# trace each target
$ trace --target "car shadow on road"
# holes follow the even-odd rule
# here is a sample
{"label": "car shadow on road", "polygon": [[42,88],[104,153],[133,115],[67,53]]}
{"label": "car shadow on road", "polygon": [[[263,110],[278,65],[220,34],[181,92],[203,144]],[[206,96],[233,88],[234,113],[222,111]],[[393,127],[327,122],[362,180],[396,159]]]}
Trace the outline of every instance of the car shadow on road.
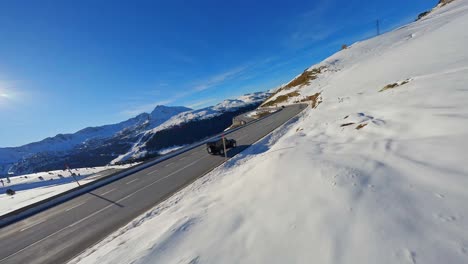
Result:
{"label": "car shadow on road", "polygon": [[106,201],[115,205],[122,208],[125,207],[122,204],[118,203],[106,198],[101,196],[97,194],[92,193],[94,192],[89,192],[89,194],[96,197]]}

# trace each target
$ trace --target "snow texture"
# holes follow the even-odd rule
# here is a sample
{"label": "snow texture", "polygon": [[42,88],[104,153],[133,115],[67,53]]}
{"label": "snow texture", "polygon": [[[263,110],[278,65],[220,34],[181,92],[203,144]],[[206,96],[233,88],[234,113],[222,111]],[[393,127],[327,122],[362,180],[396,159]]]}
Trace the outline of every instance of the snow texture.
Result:
{"label": "snow texture", "polygon": [[[297,89],[303,97],[321,92],[323,102],[315,109],[310,109],[236,157],[133,221],[79,256],[71,263],[362,263],[461,263],[468,263],[468,168],[466,151],[468,142],[468,0],[459,0],[434,11],[419,21],[373,39],[358,43],[311,67],[328,66],[327,70],[309,84]],[[401,84],[382,91],[386,85]]]}
{"label": "snow texture", "polygon": [[[2,215],[48,198],[77,187],[75,180],[72,175],[72,173],[76,174],[76,178],[82,185],[93,181],[107,174],[136,165],[137,164],[128,164],[119,166],[110,166],[87,168],[80,168],[68,170],[61,170],[29,174],[9,177],[1,179],[0,188],[0,215]],[[12,196],[7,195],[5,191],[10,188],[15,190],[16,194]]]}

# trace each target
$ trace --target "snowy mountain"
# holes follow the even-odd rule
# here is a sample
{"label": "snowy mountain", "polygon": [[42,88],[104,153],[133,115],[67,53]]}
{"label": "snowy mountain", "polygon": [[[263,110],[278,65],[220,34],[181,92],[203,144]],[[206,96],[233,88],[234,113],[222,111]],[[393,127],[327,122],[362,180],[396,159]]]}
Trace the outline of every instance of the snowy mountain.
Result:
{"label": "snowy mountain", "polygon": [[[197,110],[186,111],[173,116],[168,120],[160,125],[143,133],[137,142],[132,147],[129,151],[119,156],[111,162],[113,164],[133,159],[138,159],[148,154],[149,149],[157,150],[174,146],[189,144],[208,135],[220,132],[231,124],[231,119],[236,115],[246,111],[252,110],[262,103],[262,102],[271,95],[267,92],[256,92],[258,93],[247,94],[235,99],[227,99],[216,105]],[[211,120],[211,122],[203,122],[207,126],[201,127],[194,125],[196,121]],[[164,130],[170,131],[171,135],[165,136],[162,135]],[[191,137],[185,134],[194,134],[200,135]],[[179,135],[174,131],[168,130],[174,128],[178,131]],[[217,123],[208,127],[207,123],[216,123]],[[183,138],[184,140],[180,141],[176,138]]]}
{"label": "snowy mountain", "polygon": [[[131,140],[141,132],[147,129],[151,129],[160,125],[169,119],[173,116],[182,112],[191,110],[190,108],[182,107],[177,107],[157,106],[150,114],[144,113],[120,123],[95,127],[89,127],[72,134],[59,134],[53,137],[47,138],[41,141],[32,143],[18,147],[0,148],[0,175],[5,174],[10,170],[17,173],[32,172],[33,168],[37,166],[29,163],[45,165],[51,161],[48,160],[68,155],[71,153],[79,152],[79,150],[87,150],[95,148],[106,142],[114,138]],[[62,163],[61,167],[65,166]]]}
{"label": "snowy mountain", "polygon": [[[256,107],[267,98],[269,94],[261,92],[241,96],[236,99],[226,100],[217,105],[198,110],[193,110],[186,107],[176,107],[158,106],[150,113],[143,113],[135,117],[120,123],[96,127],[89,127],[72,134],[61,134],[19,147],[7,148],[0,148],[0,175],[6,175],[9,171],[19,174],[58,169],[62,169],[65,164],[75,167],[101,166],[110,163],[119,163],[129,160],[141,159],[162,149],[192,143],[191,141],[216,133],[229,126],[233,116],[239,112],[250,110]],[[203,120],[210,120],[217,125],[197,128],[199,133],[188,132],[188,130],[180,131],[183,124],[191,123]],[[197,136],[193,137],[185,137],[184,141],[173,140],[171,134],[177,135],[168,131],[176,126],[178,133],[190,133]],[[195,129],[195,125],[187,125],[187,129]],[[161,130],[167,135],[160,139]]]}
{"label": "snowy mountain", "polygon": [[359,42],[312,67],[284,86],[264,104],[288,104],[303,100],[311,105],[300,117],[277,130],[271,135],[147,212],[85,252],[71,263],[182,263],[402,263],[468,263],[468,167],[467,163],[468,129],[468,0],[457,0],[439,7],[420,20],[375,38]]}

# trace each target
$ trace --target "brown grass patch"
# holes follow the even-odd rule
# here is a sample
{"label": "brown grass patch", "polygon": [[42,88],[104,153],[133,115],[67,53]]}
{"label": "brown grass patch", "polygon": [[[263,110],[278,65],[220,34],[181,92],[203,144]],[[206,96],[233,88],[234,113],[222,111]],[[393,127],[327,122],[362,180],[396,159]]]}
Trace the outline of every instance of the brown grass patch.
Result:
{"label": "brown grass patch", "polygon": [[381,92],[391,89],[404,85],[410,82],[410,80],[408,79],[400,83],[395,83],[386,85],[386,86],[379,90],[379,92]]}
{"label": "brown grass patch", "polygon": [[316,94],[309,96],[308,96],[300,101],[301,102],[311,102],[311,107],[315,109],[315,107],[316,109],[321,102],[322,104],[321,96],[320,98],[321,93],[316,93]]}
{"label": "brown grass patch", "polygon": [[454,1],[455,0],[439,0],[439,4],[437,5],[444,6],[445,6],[445,5],[450,3]]}
{"label": "brown grass patch", "polygon": [[363,124],[359,124],[356,128],[356,130],[359,130],[365,127],[366,125],[367,127],[367,123]]}
{"label": "brown grass patch", "polygon": [[300,95],[297,91],[296,91],[283,95],[278,96],[275,100],[270,101],[263,104],[262,106],[265,107],[273,106],[286,101],[290,98],[292,97],[296,97]]}
{"label": "brown grass patch", "polygon": [[302,74],[294,79],[281,89],[290,89],[294,87],[299,86],[309,85],[311,81],[317,79],[319,74],[322,73],[323,70],[327,68],[326,66],[320,66],[322,67],[315,68],[309,71],[305,70]]}
{"label": "brown grass patch", "polygon": [[431,11],[427,11],[420,13],[417,18],[416,21],[420,20],[421,19],[431,13]]}

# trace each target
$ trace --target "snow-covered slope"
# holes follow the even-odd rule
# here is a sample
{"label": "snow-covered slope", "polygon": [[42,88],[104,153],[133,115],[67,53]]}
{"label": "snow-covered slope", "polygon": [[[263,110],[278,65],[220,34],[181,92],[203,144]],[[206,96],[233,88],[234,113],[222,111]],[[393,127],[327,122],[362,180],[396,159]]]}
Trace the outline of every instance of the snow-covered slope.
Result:
{"label": "snow-covered slope", "polygon": [[316,78],[300,88],[293,86],[288,89],[298,92],[284,103],[293,102],[318,93],[314,105],[300,117],[216,170],[143,215],[78,257],[72,263],[302,263],[448,263],[457,264],[468,263],[468,170],[466,150],[468,142],[468,0],[457,0],[434,11],[419,21],[373,39],[355,44],[350,48],[338,53],[312,69],[324,66]]}
{"label": "snow-covered slope", "polygon": [[[128,165],[95,167],[89,168],[78,168],[66,171],[62,170],[43,172],[31,174],[21,175],[0,179],[0,216],[10,212],[40,201],[77,187],[75,180],[79,180],[80,184],[85,184],[96,180],[104,176],[109,175],[123,169],[133,166],[138,164],[126,164]],[[16,192],[14,196],[10,196],[5,193],[7,189],[12,189]]]}

